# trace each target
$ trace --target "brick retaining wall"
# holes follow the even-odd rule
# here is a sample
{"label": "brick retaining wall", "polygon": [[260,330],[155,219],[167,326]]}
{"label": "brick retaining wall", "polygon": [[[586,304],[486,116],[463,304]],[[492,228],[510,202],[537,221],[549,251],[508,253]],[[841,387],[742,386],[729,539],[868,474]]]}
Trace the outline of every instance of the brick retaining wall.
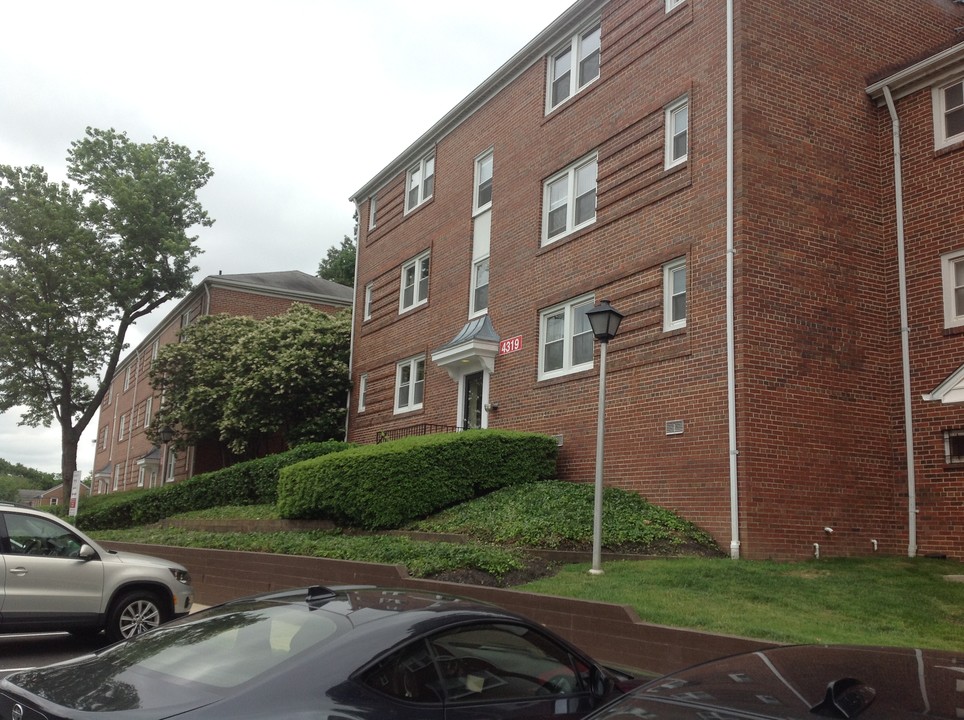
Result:
{"label": "brick retaining wall", "polygon": [[240,596],[315,584],[368,584],[445,592],[493,603],[538,621],[605,663],[663,674],[693,664],[726,655],[774,646],[769,642],[661,626],[642,622],[630,606],[549,596],[512,590],[419,579],[409,576],[404,566],[273,554],[109,542],[103,544],[109,548],[161,556],[183,564],[190,569],[198,603],[215,604]]}

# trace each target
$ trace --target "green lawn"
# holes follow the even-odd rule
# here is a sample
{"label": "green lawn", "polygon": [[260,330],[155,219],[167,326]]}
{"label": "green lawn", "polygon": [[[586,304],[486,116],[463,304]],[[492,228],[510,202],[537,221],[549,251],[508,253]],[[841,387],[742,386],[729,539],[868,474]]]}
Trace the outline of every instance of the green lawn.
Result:
{"label": "green lawn", "polygon": [[567,566],[555,575],[518,588],[534,592],[626,604],[635,608],[641,619],[653,623],[791,643],[843,643],[938,648],[964,651],[964,583],[948,581],[945,576],[964,573],[961,563],[919,558],[830,559],[788,563],[722,559],[677,558],[605,564],[603,576],[590,576],[587,565]]}

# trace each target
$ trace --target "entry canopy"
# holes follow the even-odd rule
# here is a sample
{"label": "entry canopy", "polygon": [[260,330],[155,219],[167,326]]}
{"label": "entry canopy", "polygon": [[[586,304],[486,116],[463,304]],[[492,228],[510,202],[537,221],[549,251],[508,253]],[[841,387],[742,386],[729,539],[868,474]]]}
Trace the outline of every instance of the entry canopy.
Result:
{"label": "entry canopy", "polygon": [[493,374],[495,361],[498,352],[500,337],[495,331],[488,314],[469,320],[453,339],[432,353],[432,361],[446,370],[455,382],[466,374],[483,370]]}

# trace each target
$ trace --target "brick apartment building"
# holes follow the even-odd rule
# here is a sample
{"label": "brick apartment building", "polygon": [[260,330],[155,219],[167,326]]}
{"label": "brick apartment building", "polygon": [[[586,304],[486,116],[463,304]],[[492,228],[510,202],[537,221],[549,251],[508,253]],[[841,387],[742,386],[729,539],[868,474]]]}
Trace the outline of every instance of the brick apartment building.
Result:
{"label": "brick apartment building", "polygon": [[308,304],[326,312],[336,312],[352,304],[352,288],[297,271],[208,276],[197,285],[118,366],[99,412],[92,490],[93,495],[145,487],[150,488],[222,467],[220,448],[214,443],[202,443],[181,453],[154,445],[145,435],[153,415],[160,405],[160,397],[151,387],[149,375],[150,367],[161,346],[177,341],[181,328],[203,315],[227,314],[248,316],[259,319],[283,313],[295,302]]}
{"label": "brick apartment building", "polygon": [[579,0],[352,196],[360,214],[348,440],[363,442],[438,426],[501,427],[543,432],[559,437],[561,477],[590,482],[594,475],[599,353],[584,313],[604,298],[626,316],[607,354],[606,483],[637,492],[703,526],[735,557],[778,558],[870,554],[944,555],[964,560],[964,49],[964,6],[956,0],[902,2],[806,0]]}

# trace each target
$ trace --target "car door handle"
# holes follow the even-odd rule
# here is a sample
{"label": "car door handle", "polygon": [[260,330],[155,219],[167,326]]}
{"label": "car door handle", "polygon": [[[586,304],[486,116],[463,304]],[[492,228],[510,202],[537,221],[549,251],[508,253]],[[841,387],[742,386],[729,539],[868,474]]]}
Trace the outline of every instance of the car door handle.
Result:
{"label": "car door handle", "polygon": [[21,566],[15,567],[9,570],[10,574],[16,575],[18,576],[22,576],[27,574],[27,569]]}

